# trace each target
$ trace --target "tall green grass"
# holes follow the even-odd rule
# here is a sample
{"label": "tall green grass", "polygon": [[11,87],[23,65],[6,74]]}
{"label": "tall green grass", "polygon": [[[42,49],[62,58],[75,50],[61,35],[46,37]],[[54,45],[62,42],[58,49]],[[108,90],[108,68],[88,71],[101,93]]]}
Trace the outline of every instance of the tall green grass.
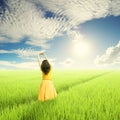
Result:
{"label": "tall green grass", "polygon": [[41,75],[38,71],[2,71],[0,73],[0,111],[0,120],[119,120],[120,118],[120,82],[120,71],[98,71],[92,70],[94,71],[58,71],[54,72],[53,79],[53,81],[58,93],[58,97],[56,99],[47,101],[45,102],[41,102],[37,101],[37,97],[40,83],[40,79]]}

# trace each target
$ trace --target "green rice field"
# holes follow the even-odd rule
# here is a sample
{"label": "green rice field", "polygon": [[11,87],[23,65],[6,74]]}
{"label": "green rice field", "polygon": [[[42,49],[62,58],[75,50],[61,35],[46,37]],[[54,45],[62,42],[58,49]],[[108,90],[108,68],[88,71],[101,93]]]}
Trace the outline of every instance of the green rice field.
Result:
{"label": "green rice field", "polygon": [[39,70],[33,71],[24,70],[24,71],[1,70],[0,73],[0,120],[120,120],[120,70],[113,71],[113,70],[68,70],[61,71],[63,70],[58,70],[53,72],[53,82],[58,94],[57,98],[43,102],[37,101],[38,93],[41,81],[41,74]]}

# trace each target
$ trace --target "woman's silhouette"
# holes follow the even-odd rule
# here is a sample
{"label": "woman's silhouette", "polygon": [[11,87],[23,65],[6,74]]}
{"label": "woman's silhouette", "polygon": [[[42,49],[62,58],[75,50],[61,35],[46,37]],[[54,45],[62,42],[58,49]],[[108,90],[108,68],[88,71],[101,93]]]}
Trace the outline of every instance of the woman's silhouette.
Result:
{"label": "woman's silhouette", "polygon": [[[47,56],[43,53],[45,52],[40,52],[38,55],[38,60],[40,68],[42,72],[42,82],[40,86],[38,97],[38,100],[43,101],[50,99],[54,99],[57,95],[56,91],[52,82],[52,67],[49,62]],[[44,56],[45,60],[44,58],[43,62],[41,58],[40,60],[40,55]]]}

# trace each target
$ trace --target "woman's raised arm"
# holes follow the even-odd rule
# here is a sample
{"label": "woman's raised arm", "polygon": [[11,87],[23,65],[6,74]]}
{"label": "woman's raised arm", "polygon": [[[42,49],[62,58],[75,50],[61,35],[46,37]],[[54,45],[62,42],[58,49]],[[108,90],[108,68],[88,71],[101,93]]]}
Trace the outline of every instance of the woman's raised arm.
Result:
{"label": "woman's raised arm", "polygon": [[38,53],[38,61],[40,68],[41,66],[42,60],[40,59],[40,55],[44,55],[44,51],[42,51]]}
{"label": "woman's raised arm", "polygon": [[38,59],[39,67],[41,67],[41,61],[38,53]]}

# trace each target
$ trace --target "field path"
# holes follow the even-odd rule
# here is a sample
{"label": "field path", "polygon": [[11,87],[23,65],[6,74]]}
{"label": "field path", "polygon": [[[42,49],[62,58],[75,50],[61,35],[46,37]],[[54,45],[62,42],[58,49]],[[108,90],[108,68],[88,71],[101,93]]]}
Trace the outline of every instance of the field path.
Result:
{"label": "field path", "polygon": [[90,81],[100,77],[104,77],[103,76],[113,72],[114,71],[109,71],[111,72],[107,72],[93,76],[86,79],[85,80],[81,80],[72,84],[68,86],[66,86],[59,90],[58,93],[64,92],[65,91],[72,87],[76,87],[74,86],[88,82],[90,82]]}

